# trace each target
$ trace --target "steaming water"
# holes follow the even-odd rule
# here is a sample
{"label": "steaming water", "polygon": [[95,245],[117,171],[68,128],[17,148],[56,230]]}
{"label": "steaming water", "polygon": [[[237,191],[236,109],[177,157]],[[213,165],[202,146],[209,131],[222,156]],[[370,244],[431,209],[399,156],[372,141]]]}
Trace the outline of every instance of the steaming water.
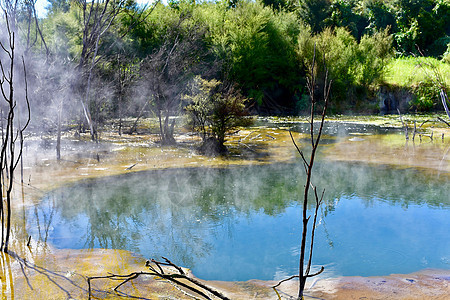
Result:
{"label": "steaming water", "polygon": [[[204,168],[151,171],[86,181],[51,192],[36,206],[27,211],[28,229],[36,239],[46,240],[59,248],[107,248],[126,249],[150,258],[168,257],[176,263],[191,268],[199,278],[215,280],[279,279],[297,272],[299,251],[301,206],[299,202],[304,180],[302,166],[294,164],[278,164],[265,166],[237,167],[225,169]],[[425,268],[450,269],[450,197],[448,191],[448,176],[434,177],[412,169],[396,169],[353,164],[323,162],[318,164],[313,181],[320,188],[326,188],[325,202],[320,210],[316,236],[313,261],[316,267],[324,265],[328,276],[349,275],[371,276],[413,272]]]}

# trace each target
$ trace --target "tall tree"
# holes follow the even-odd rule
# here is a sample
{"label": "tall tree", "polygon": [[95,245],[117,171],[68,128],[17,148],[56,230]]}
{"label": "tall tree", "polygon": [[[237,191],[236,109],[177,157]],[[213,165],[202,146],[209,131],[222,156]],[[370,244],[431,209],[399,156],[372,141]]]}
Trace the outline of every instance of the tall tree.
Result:
{"label": "tall tree", "polygon": [[248,1],[242,1],[235,9],[224,9],[218,5],[213,7],[209,4],[202,5],[199,10],[209,27],[211,32],[210,37],[219,57],[224,60],[221,81],[235,82],[246,96],[252,99],[255,108],[262,112],[279,112],[292,105],[292,96],[298,87],[298,78],[301,76],[295,51],[297,35],[301,29],[297,18],[294,13],[289,13],[284,11],[276,12],[258,2]]}
{"label": "tall tree", "polygon": [[94,68],[99,61],[98,53],[101,39],[107,32],[118,15],[122,10],[126,4],[126,0],[76,0],[81,10],[82,36],[81,50],[77,68],[82,75],[79,84],[80,88],[84,95],[81,96],[81,103],[83,111],[89,126],[92,140],[97,140],[97,129],[91,114],[89,106],[89,102],[91,95],[91,88],[94,72]]}
{"label": "tall tree", "polygon": [[408,55],[411,53],[419,54],[420,51],[424,51],[425,54],[442,55],[445,51],[445,44],[441,45],[434,43],[441,38],[448,36],[450,33],[450,5],[449,1],[433,0],[398,0],[395,2],[397,31],[394,35],[397,46],[397,50],[402,53]]}
{"label": "tall tree", "polygon": [[326,25],[324,21],[328,18],[330,14],[330,10],[331,2],[330,0],[299,0],[298,12],[300,19],[309,25],[314,33],[322,31]]}
{"label": "tall tree", "polygon": [[172,21],[174,21],[166,30],[162,44],[150,55],[144,60],[141,69],[141,86],[145,91],[143,96],[147,98],[143,105],[152,104],[159,121],[161,144],[173,144],[175,141],[173,136],[175,123],[175,119],[170,120],[170,116],[177,116],[180,111],[181,97],[185,90],[189,81],[197,74],[203,74],[209,77],[211,73],[217,72],[209,46],[204,37],[207,29],[202,25],[192,22],[190,14],[180,14]]}

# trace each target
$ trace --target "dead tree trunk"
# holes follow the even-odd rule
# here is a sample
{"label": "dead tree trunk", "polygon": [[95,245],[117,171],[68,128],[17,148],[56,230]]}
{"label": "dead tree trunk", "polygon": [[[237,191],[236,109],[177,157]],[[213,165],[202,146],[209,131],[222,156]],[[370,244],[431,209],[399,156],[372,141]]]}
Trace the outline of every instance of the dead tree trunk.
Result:
{"label": "dead tree trunk", "polygon": [[[308,278],[316,276],[323,272],[324,266],[317,272],[312,274],[311,269],[316,225],[319,208],[323,200],[324,190],[319,194],[316,187],[311,181],[313,172],[313,168],[316,154],[322,133],[327,109],[329,101],[331,86],[331,80],[328,79],[328,72],[325,65],[324,91],[323,94],[324,96],[323,107],[321,111],[319,126],[317,134],[315,135],[315,128],[314,119],[318,102],[315,92],[316,82],[316,73],[315,50],[310,69],[310,73],[307,79],[307,86],[309,93],[311,103],[310,108],[310,120],[309,118],[310,132],[311,152],[308,158],[296,143],[291,132],[290,134],[293,143],[301,157],[306,175],[306,181],[304,187],[302,206],[302,231],[300,247],[299,270],[299,275],[295,275],[281,281],[272,288],[276,289],[281,283],[294,278],[299,278],[299,283],[298,300],[304,299],[304,295],[305,285]],[[314,214],[310,231],[308,226],[312,215],[308,215],[308,206],[311,201],[310,196],[311,191],[313,192],[314,210]],[[309,242],[309,253],[307,258],[307,250]]]}
{"label": "dead tree trunk", "polygon": [[22,57],[25,93],[25,100],[28,112],[27,122],[21,127],[16,125],[17,119],[15,114],[18,108],[16,99],[15,90],[17,84],[15,75],[17,71],[16,66],[16,17],[17,1],[7,1],[3,9],[4,21],[7,34],[5,41],[0,40],[0,48],[5,53],[1,57],[6,57],[6,59],[0,59],[0,87],[7,113],[6,120],[6,128],[4,129],[0,158],[1,173],[7,175],[0,177],[0,194],[3,196],[6,192],[5,203],[0,204],[0,212],[2,227],[2,232],[1,251],[8,252],[9,243],[11,228],[11,210],[12,194],[14,183],[14,172],[22,156],[23,144],[23,133],[30,121],[30,109],[28,97],[25,62]]}
{"label": "dead tree trunk", "polygon": [[441,88],[440,93],[441,100],[444,107],[446,113],[449,119],[450,119],[450,111],[447,104],[450,103],[449,99],[444,86],[442,84]]}
{"label": "dead tree trunk", "polygon": [[144,114],[147,107],[149,103],[150,102],[146,100],[145,102],[139,111],[138,115],[133,123],[133,124],[129,131],[128,130],[128,134],[134,134],[132,133],[137,132],[137,126],[138,122],[140,119]]}
{"label": "dead tree trunk", "polygon": [[61,159],[61,134],[62,128],[61,130],[62,124],[62,100],[60,100],[59,107],[58,106],[57,125],[57,134],[56,147],[56,151],[57,161],[59,162]]}

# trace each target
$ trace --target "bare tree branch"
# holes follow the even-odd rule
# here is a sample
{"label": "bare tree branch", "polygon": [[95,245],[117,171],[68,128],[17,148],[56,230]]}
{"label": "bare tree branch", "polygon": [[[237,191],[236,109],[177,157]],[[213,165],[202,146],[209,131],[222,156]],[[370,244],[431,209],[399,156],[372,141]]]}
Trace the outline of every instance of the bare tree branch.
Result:
{"label": "bare tree branch", "polygon": [[444,123],[448,126],[450,127],[450,123],[449,123],[443,119],[439,117],[437,117],[438,120]]}
{"label": "bare tree branch", "polygon": [[[3,119],[1,128],[2,142],[0,157],[0,194],[4,197],[0,204],[0,215],[2,228],[1,243],[1,251],[8,253],[11,228],[12,202],[13,198],[12,191],[14,184],[14,173],[17,166],[22,157],[23,143],[23,133],[30,121],[30,105],[28,97],[28,87],[27,76],[24,58],[22,57],[23,68],[25,81],[25,101],[28,112],[27,119],[24,126],[20,126],[20,117],[15,116],[18,109],[15,90],[16,86],[16,78],[15,74],[17,70],[16,63],[16,43],[15,39],[16,33],[16,13],[18,1],[6,1],[2,2],[3,13],[5,17],[6,33],[7,43],[0,41],[0,47],[6,55],[6,58],[2,55],[0,59],[0,70],[1,94],[3,99],[6,103],[6,128],[3,127]],[[18,140],[20,141],[18,149],[16,144]]]}
{"label": "bare tree branch", "polygon": [[[165,257],[162,258],[167,262],[160,262],[152,259],[146,262],[146,267],[150,268],[150,272],[135,272],[125,275],[112,274],[103,276],[93,276],[87,278],[88,286],[88,298],[92,299],[92,292],[91,281],[95,279],[99,279],[122,280],[122,282],[115,287],[113,291],[117,291],[121,286],[130,281],[137,278],[142,275],[156,276],[167,280],[179,286],[189,290],[207,299],[213,299],[207,294],[209,293],[221,299],[229,300],[229,298],[217,291],[209,287],[198,280],[189,276],[178,266]],[[179,273],[174,273],[169,270],[164,271],[163,265],[176,269]],[[189,282],[190,284],[180,281],[185,280]]]}
{"label": "bare tree branch", "polygon": [[[276,287],[280,285],[281,283],[294,278],[299,278],[299,284],[298,299],[303,299],[304,291],[307,278],[318,275],[323,272],[324,267],[321,267],[320,271],[314,274],[310,274],[312,263],[312,259],[314,242],[318,211],[323,199],[325,189],[319,198],[316,187],[312,183],[312,174],[315,157],[323,130],[324,123],[330,95],[332,81],[328,77],[328,70],[325,64],[325,56],[324,59],[324,102],[321,114],[320,124],[316,137],[314,131],[314,121],[316,106],[318,101],[315,94],[316,82],[316,47],[314,44],[314,52],[307,80],[307,86],[310,97],[310,139],[312,148],[308,161],[296,143],[290,131],[292,142],[301,156],[305,169],[306,177],[306,182],[304,188],[302,207],[302,231],[300,249],[299,270],[299,274],[290,277],[281,281],[273,287],[276,292]],[[308,236],[308,224],[311,216],[306,215],[309,201],[309,191],[311,188],[314,192],[315,206],[313,222],[309,236],[309,254],[307,262],[305,266],[305,259]]]}
{"label": "bare tree branch", "polygon": [[307,162],[302,150],[300,149],[294,139],[290,130],[289,129],[289,133],[292,141],[297,150],[301,157],[303,161],[305,168],[305,172],[309,166],[308,162]]}

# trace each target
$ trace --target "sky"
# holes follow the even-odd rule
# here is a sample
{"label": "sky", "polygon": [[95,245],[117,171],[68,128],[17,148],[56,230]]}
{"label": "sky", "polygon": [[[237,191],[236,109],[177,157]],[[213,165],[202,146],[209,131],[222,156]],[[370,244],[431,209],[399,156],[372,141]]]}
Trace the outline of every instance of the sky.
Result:
{"label": "sky", "polygon": [[[37,0],[36,3],[36,9],[38,17],[45,17],[46,15],[46,8],[49,4],[50,3],[46,0]],[[137,3],[141,4],[145,4],[150,2],[154,2],[151,0],[136,0]]]}
{"label": "sky", "polygon": [[48,1],[46,0],[37,0],[35,6],[38,17],[44,17],[46,15],[46,11],[45,7],[48,6]]}

